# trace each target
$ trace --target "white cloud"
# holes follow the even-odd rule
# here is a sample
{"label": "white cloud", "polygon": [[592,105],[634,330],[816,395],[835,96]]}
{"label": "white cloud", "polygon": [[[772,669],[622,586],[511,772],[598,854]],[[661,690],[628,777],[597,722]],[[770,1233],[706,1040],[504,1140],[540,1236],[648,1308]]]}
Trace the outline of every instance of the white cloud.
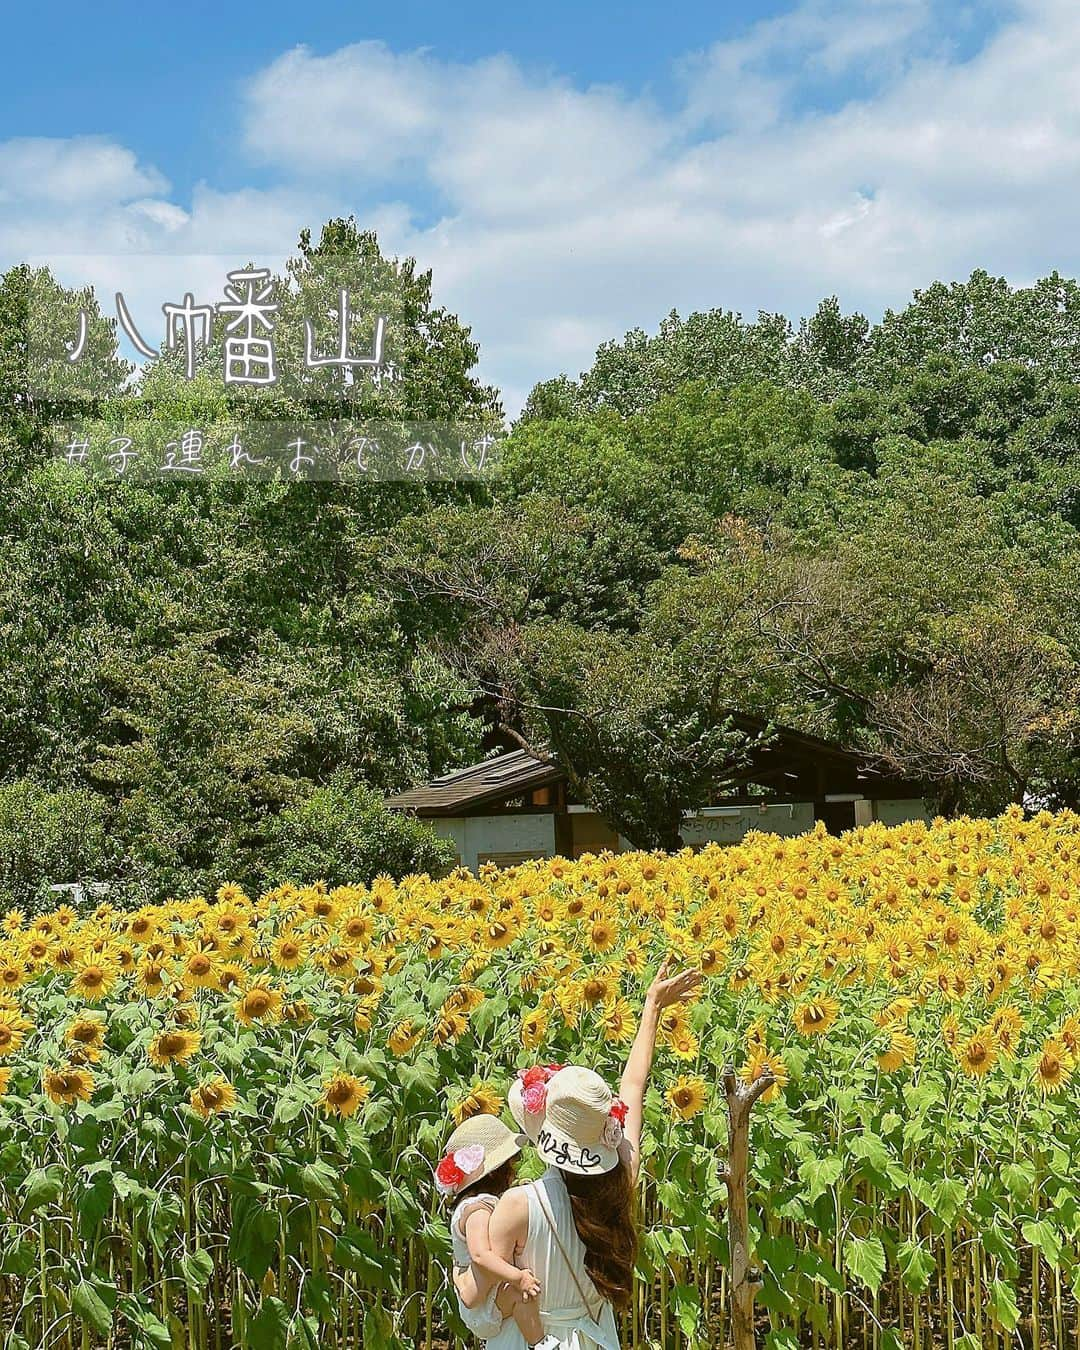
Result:
{"label": "white cloud", "polygon": [[167,181],[155,170],[141,167],[130,150],[99,137],[74,137],[69,139],[19,138],[0,143],[0,202],[6,206],[25,202],[44,203],[59,207],[82,207],[98,202],[121,201],[168,189]]}
{"label": "white cloud", "polygon": [[[358,43],[321,57],[302,47],[286,53],[248,82],[239,112],[248,149],[279,185],[223,191],[200,185],[188,203],[173,202],[160,175],[119,146],[99,141],[0,143],[0,260],[50,250],[203,252],[275,264],[293,247],[299,228],[348,211],[379,230],[383,246],[434,268],[436,296],[474,326],[485,376],[500,384],[513,411],[535,379],[588,364],[597,342],[638,324],[652,329],[671,307],[805,312],[834,290],[845,305],[877,312],[934,279],[962,277],[979,265],[1023,282],[1052,268],[1080,272],[1073,219],[1080,204],[1080,13],[1069,0],[1019,0],[975,54],[958,57],[929,0],[808,0],[680,63],[680,98],[669,107],[629,89],[580,85],[498,56],[457,64],[428,51],[396,52],[379,43]],[[9,195],[41,167],[35,195]]]}

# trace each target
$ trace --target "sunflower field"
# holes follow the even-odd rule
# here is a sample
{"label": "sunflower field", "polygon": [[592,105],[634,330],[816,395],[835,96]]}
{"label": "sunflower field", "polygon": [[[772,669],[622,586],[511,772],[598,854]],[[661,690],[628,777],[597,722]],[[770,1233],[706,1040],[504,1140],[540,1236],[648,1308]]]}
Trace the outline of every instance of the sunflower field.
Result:
{"label": "sunflower field", "polygon": [[0,949],[0,1347],[204,1349],[439,1347],[459,1342],[446,1277],[449,1236],[431,1170],[454,1123],[478,1112],[500,1112],[513,1069],[539,1060],[586,1063],[617,1081],[649,976],[666,950],[706,973],[699,998],[665,1013],[647,1108],[639,1294],[622,1327],[630,1347],[724,1346],[728,1333],[723,1170],[727,1133],[719,1071],[727,1063],[751,1081],[770,1068],[776,1080],[752,1115],[751,1216],[760,1342],[770,1350],[1080,1345],[1080,918],[1080,816],[1009,812],[1001,818],[867,827],[843,835],[749,836],[739,845],[668,855],[626,853],[338,888],[286,886],[254,899],[235,887],[125,913],[109,908],[4,917]]}

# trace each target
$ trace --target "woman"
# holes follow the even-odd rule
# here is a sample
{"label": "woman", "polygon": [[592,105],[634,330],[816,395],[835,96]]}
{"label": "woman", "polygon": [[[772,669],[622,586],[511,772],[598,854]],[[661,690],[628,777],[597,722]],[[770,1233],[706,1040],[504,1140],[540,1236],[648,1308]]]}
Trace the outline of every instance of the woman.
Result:
{"label": "woman", "polygon": [[[637,1244],[637,1224],[634,1203],[639,1166],[645,1090],[652,1064],[661,1011],[690,997],[702,978],[697,970],[669,977],[670,959],[666,959],[647,993],[641,1020],[620,1084],[619,1101],[596,1073],[579,1067],[564,1068],[548,1082],[544,1121],[537,1135],[537,1150],[549,1165],[539,1182],[509,1190],[499,1199],[488,1232],[494,1254],[532,1270],[541,1286],[540,1311],[545,1334],[544,1349],[556,1344],[564,1350],[620,1350],[614,1311],[631,1303]],[[524,1341],[514,1324],[508,1322],[498,1336],[487,1342],[488,1350],[519,1350]]]}

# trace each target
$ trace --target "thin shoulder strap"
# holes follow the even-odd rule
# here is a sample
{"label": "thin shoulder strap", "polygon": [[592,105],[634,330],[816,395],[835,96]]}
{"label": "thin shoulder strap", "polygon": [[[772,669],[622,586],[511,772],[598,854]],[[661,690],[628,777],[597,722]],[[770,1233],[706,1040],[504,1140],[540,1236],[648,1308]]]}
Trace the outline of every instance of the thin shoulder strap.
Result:
{"label": "thin shoulder strap", "polygon": [[599,1321],[598,1314],[594,1310],[589,1297],[586,1293],[579,1278],[574,1264],[570,1259],[559,1235],[555,1221],[549,1209],[547,1200],[542,1189],[538,1184],[534,1184],[533,1189],[536,1195],[543,1214],[584,1305],[587,1311],[594,1321]]}

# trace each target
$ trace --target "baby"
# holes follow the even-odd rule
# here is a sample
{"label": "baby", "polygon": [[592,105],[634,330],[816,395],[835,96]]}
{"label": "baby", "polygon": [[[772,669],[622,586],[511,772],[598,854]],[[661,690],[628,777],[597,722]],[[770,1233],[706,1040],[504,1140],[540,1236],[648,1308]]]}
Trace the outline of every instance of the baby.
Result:
{"label": "baby", "polygon": [[549,1350],[559,1342],[544,1336],[536,1299],[541,1289],[532,1272],[507,1263],[493,1253],[489,1239],[489,1221],[499,1196],[513,1185],[523,1138],[514,1134],[498,1118],[485,1114],[465,1121],[450,1137],[446,1153],[436,1169],[436,1185],[441,1194],[456,1201],[450,1221],[454,1267],[453,1277],[462,1321],[479,1339],[488,1340],[499,1334],[506,1316],[513,1318],[527,1345],[535,1350]]}

